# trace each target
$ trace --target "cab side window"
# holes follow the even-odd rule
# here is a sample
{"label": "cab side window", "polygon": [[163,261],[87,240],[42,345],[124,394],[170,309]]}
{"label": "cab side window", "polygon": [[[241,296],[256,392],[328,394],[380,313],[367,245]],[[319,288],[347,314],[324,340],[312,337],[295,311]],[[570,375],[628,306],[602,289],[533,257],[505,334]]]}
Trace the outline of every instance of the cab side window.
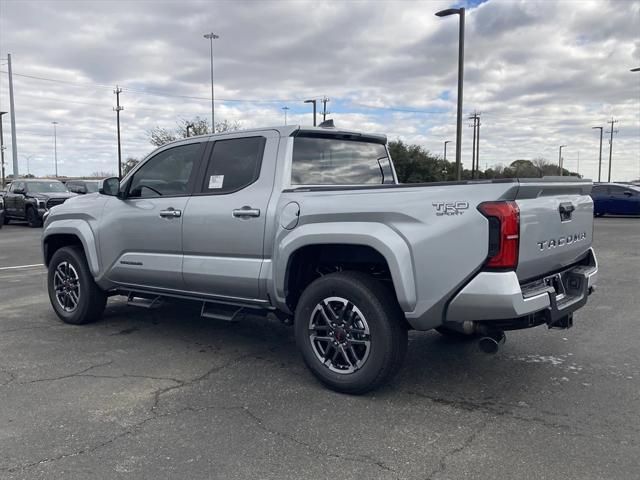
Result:
{"label": "cab side window", "polygon": [[191,143],[193,144],[182,145],[167,149],[157,154],[146,162],[134,175],[130,183],[127,196],[131,198],[151,198],[165,196],[183,196],[188,194],[189,181],[195,164],[200,156],[202,148],[202,143]]}
{"label": "cab side window", "polygon": [[592,189],[592,195],[595,196],[603,196],[608,194],[608,190],[606,186],[602,185],[598,185],[600,186],[594,186]]}
{"label": "cab side window", "polygon": [[256,181],[259,177],[263,154],[266,141],[265,137],[248,137],[216,141],[209,161],[201,189],[201,193],[216,194],[222,194],[234,192],[244,188]]}

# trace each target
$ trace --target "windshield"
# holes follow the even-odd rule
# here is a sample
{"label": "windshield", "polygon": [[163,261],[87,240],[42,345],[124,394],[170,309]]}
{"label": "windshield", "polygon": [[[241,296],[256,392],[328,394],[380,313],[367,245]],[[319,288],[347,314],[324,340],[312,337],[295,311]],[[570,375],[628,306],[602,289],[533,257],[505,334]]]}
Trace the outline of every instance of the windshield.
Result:
{"label": "windshield", "polygon": [[86,189],[87,193],[94,193],[98,192],[99,186],[98,182],[88,182],[84,185],[86,185]]}
{"label": "windshield", "polygon": [[26,184],[27,188],[30,193],[37,193],[64,192],[68,192],[67,188],[62,183],[58,181],[53,180],[51,181],[45,181],[29,182]]}

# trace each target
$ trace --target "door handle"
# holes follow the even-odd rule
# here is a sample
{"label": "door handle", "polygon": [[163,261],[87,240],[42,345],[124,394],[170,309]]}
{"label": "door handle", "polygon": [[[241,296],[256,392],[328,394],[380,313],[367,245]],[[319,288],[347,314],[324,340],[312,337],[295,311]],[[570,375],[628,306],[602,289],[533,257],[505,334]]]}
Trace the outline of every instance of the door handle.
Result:
{"label": "door handle", "polygon": [[179,210],[175,210],[175,209],[171,207],[167,209],[160,211],[159,216],[165,218],[169,218],[180,217],[182,212]]}
{"label": "door handle", "polygon": [[255,209],[249,206],[244,206],[239,209],[234,209],[232,213],[233,217],[239,218],[258,217],[260,216],[260,209]]}

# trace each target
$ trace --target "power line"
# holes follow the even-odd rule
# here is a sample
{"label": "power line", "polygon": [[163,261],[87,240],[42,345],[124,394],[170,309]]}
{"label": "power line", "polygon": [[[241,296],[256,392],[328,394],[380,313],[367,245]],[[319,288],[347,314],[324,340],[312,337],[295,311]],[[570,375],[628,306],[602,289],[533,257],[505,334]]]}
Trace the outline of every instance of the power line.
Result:
{"label": "power line", "polygon": [[[211,98],[205,97],[195,96],[175,94],[150,90],[143,90],[125,86],[119,87],[125,92],[136,93],[144,95],[162,96],[186,99],[201,100],[210,102]],[[13,75],[16,76],[38,80],[71,85],[75,86],[99,88],[112,89],[112,85],[86,83],[87,82],[79,82],[49,78],[32,75],[14,73]],[[246,103],[276,103],[302,101],[302,98],[292,99],[231,99],[217,98],[216,101]],[[5,73],[5,70],[0,72]]]}
{"label": "power line", "polygon": [[[71,81],[26,74],[20,74],[13,72],[14,76],[37,80],[64,84],[79,87],[101,88],[111,90],[114,86],[105,84]],[[168,97],[211,102],[209,97],[175,94],[150,90],[144,90],[131,87],[120,86],[123,92],[132,93],[143,95]],[[353,102],[350,104],[357,107],[372,109],[405,113],[432,114],[451,114],[447,111],[438,111],[415,109],[402,107],[386,106],[378,106],[361,103]],[[303,97],[305,98],[283,99],[258,99],[236,98],[217,98],[216,101],[231,103],[264,103],[266,104],[275,103],[299,102],[310,96]],[[81,103],[77,101],[69,101],[69,103]],[[146,108],[150,111],[155,109]],[[0,70],[3,74],[7,72]]]}

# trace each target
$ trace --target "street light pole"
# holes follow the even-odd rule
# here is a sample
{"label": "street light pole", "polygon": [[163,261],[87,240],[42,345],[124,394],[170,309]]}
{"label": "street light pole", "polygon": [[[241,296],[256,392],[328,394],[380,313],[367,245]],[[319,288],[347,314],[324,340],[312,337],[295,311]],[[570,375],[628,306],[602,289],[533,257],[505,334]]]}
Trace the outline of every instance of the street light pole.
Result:
{"label": "street light pole", "polygon": [[463,84],[464,62],[464,40],[465,18],[465,8],[448,9],[437,12],[435,16],[443,17],[451,15],[458,14],[459,18],[458,73],[457,115],[456,144],[456,160],[457,180],[460,181],[462,172],[461,161],[462,127]]}
{"label": "street light pole", "polygon": [[599,154],[598,175],[598,182],[601,182],[601,177],[602,157],[602,151],[603,131],[603,127],[601,126],[595,126],[597,127],[592,127],[592,129],[599,129],[600,131],[600,141]]}
{"label": "street light pole", "polygon": [[213,40],[219,38],[219,36],[213,33],[209,33],[204,35],[204,39],[205,38],[210,40],[210,56],[211,78],[211,107],[212,129],[212,133],[215,133],[215,122],[214,99],[214,67],[213,44]]}
{"label": "street light pole", "polygon": [[563,176],[563,168],[562,149],[567,146],[565,145],[561,145],[559,148],[559,159],[558,163],[560,171],[560,176]]}
{"label": "street light pole", "polygon": [[281,108],[284,112],[284,125],[287,125],[287,112],[289,109],[288,105]]}
{"label": "street light pole", "polygon": [[612,116],[612,120],[607,122],[607,123],[611,124],[610,132],[606,132],[610,134],[610,138],[609,145],[610,143],[609,154],[608,177],[608,182],[611,182],[612,159],[612,157],[613,134],[618,132],[619,131],[613,129],[616,122],[617,124],[619,120],[614,120]]}
{"label": "street light pole", "polygon": [[59,123],[55,121],[52,122],[54,129],[54,151],[55,171],[55,175],[56,179],[58,177],[57,158],[57,136],[56,125]]}
{"label": "street light pole", "polygon": [[305,100],[304,103],[312,103],[313,105],[313,125],[315,128],[316,124],[316,114],[317,100],[315,99],[311,99],[313,100]]}
{"label": "street light pole", "polygon": [[448,160],[447,159],[447,144],[452,142],[450,141],[445,141],[444,144],[444,161]]}
{"label": "street light pole", "polygon": [[0,154],[1,176],[1,185],[3,189],[5,186],[5,173],[4,152],[4,148],[5,150],[4,144],[3,133],[2,120],[2,116],[9,112],[0,112]]}

